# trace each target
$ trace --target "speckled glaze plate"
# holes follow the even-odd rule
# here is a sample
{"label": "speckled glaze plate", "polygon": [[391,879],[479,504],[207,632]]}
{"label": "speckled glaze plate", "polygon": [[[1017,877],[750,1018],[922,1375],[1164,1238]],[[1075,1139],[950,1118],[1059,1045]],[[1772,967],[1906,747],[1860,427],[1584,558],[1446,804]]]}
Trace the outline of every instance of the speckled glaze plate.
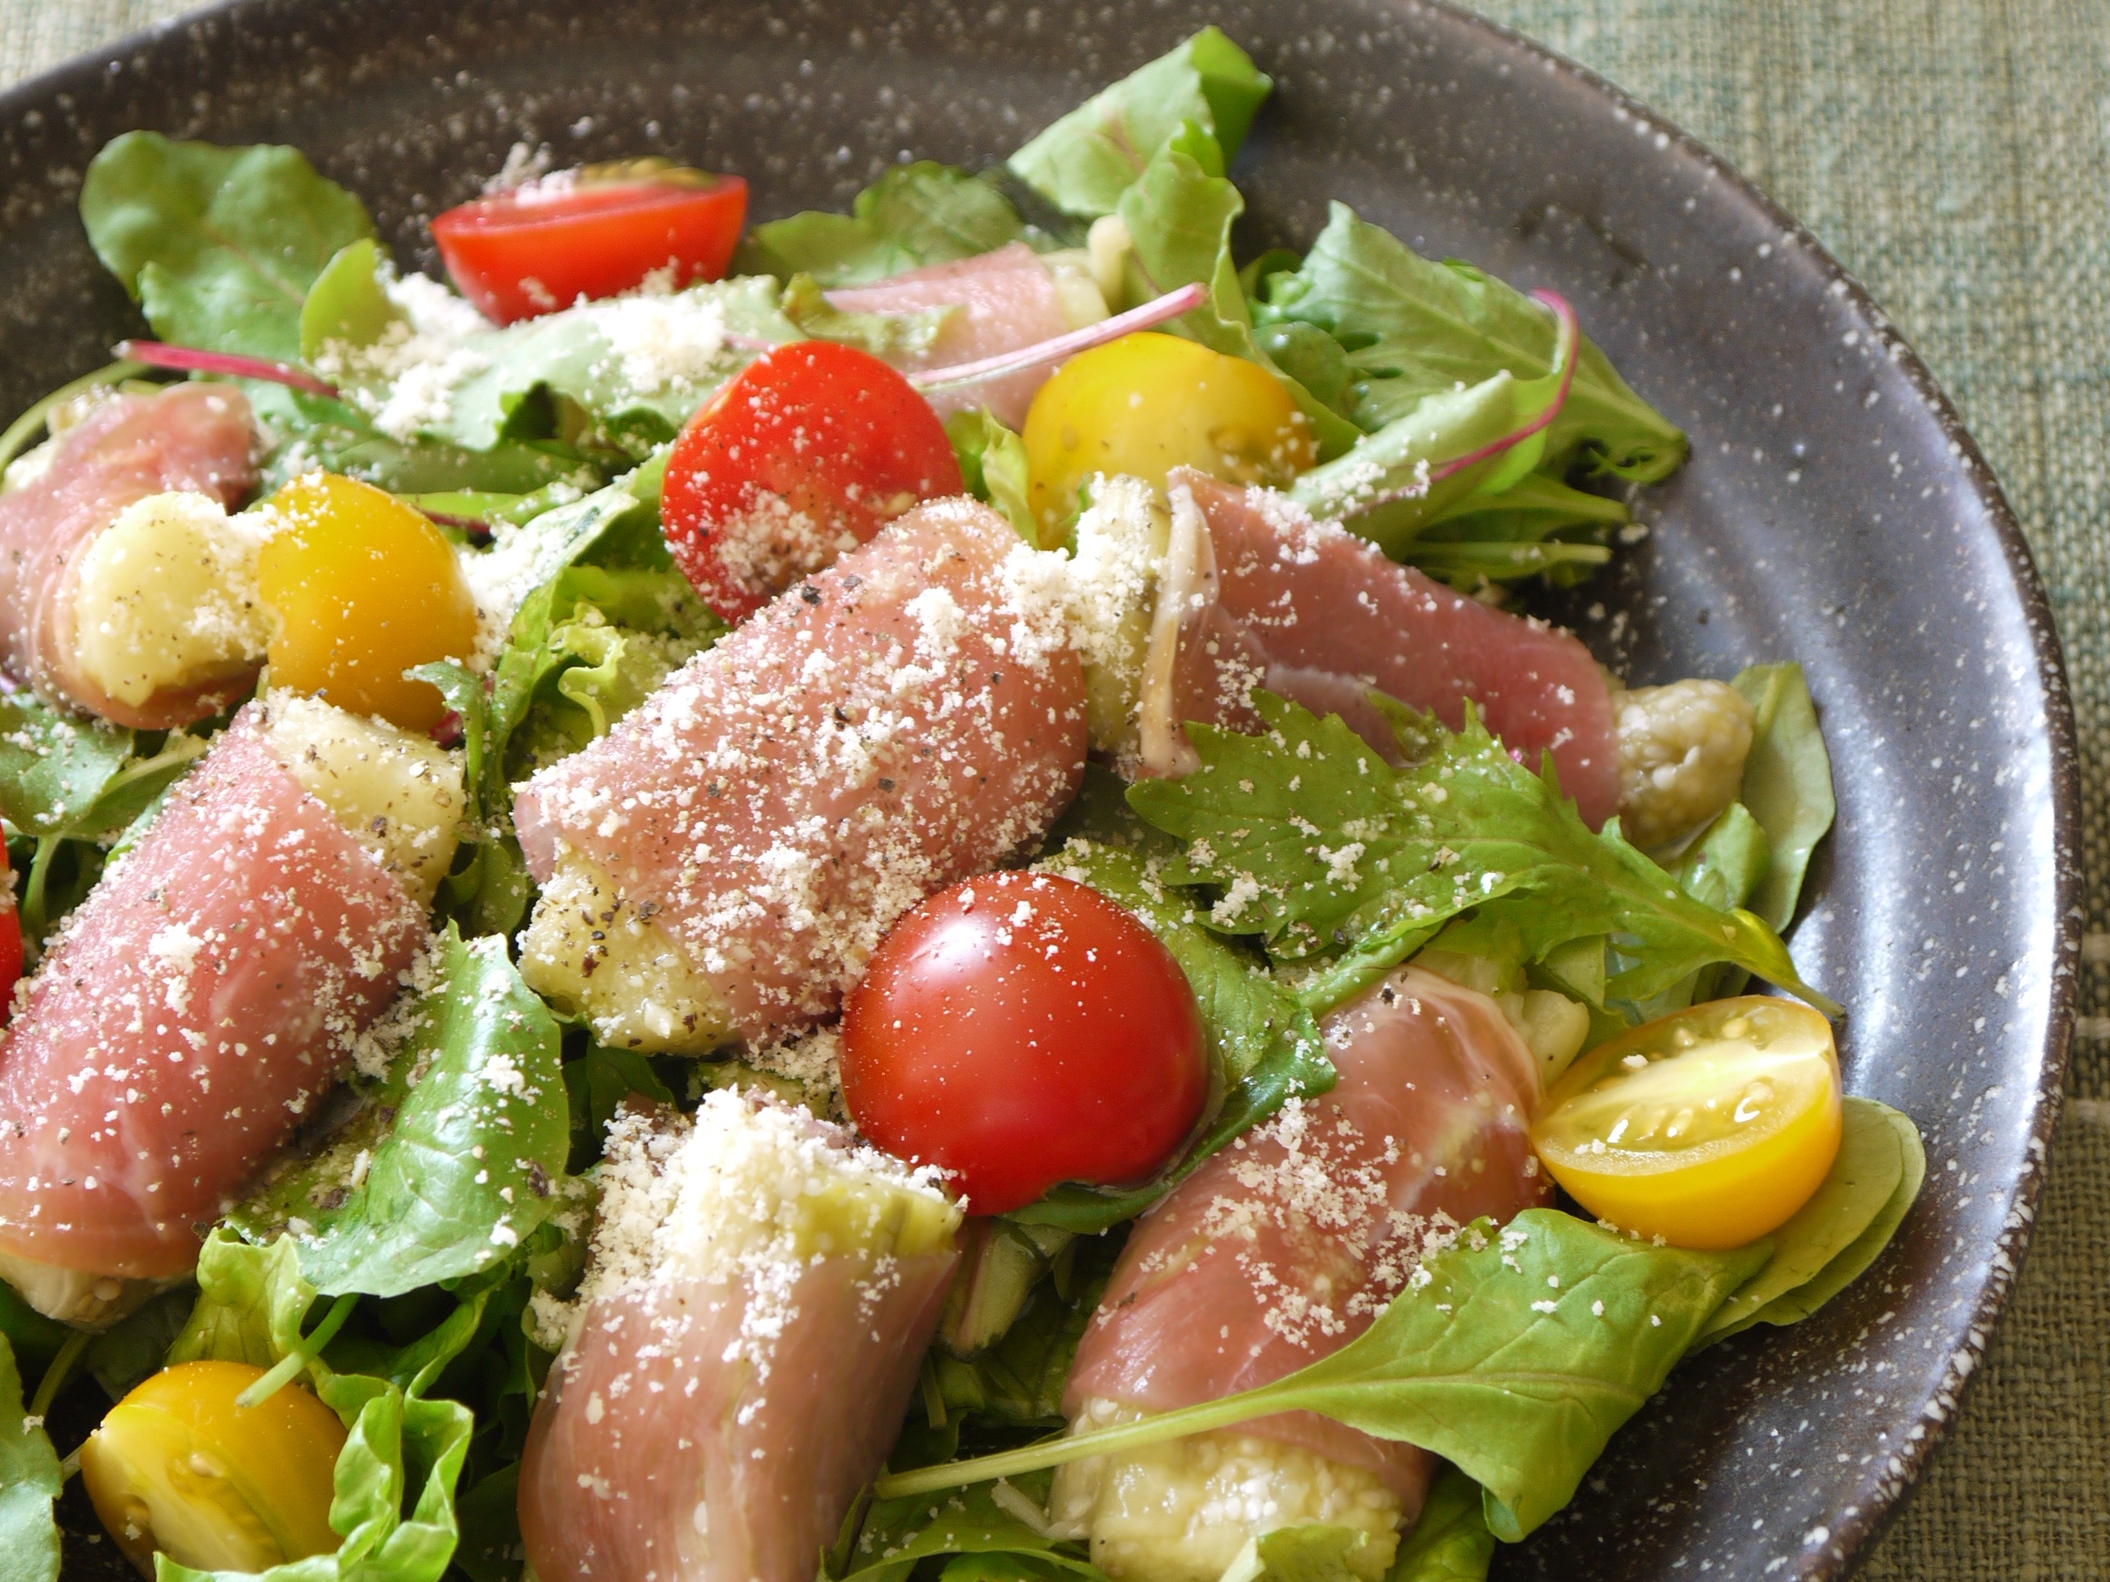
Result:
{"label": "speckled glaze plate", "polygon": [[[750,177],[762,217],[846,201],[902,153],[990,164],[1089,91],[1213,20],[1248,47],[1280,85],[1234,172],[1251,204],[1244,249],[1308,243],[1336,196],[1430,253],[1471,258],[1521,285],[1560,289],[1632,384],[1692,434],[1692,463],[1637,504],[1648,535],[1556,614],[1638,683],[1792,657],[1804,662],[1834,757],[1840,816],[1792,941],[1807,976],[1850,1006],[1841,1036],[1851,1086],[1911,1113],[1927,1136],[1930,1181],[1901,1236],[1869,1276],[1799,1329],[1749,1333],[1698,1357],[1620,1434],[1567,1513],[1495,1563],[1498,1578],[1830,1578],[1845,1572],[1930,1456],[1986,1343],[2026,1239],[2065,1061],[2078,911],[2072,726],[2050,613],[2009,508],[1951,407],[1875,306],[1801,228],[1693,142],[1589,74],[1502,30],[1443,8],[1368,0],[1164,0],[1147,8],[1042,0],[866,6],[785,0],[237,0],[87,59],[0,97],[0,406],[9,411],[104,361],[135,315],[87,249],[72,208],[83,166],[108,137],[137,126],[219,141],[290,141],[367,200],[400,257],[434,268],[425,219],[474,192],[515,141],[549,142],[561,163],[656,151]],[[68,1578],[129,1575],[73,1493]]]}

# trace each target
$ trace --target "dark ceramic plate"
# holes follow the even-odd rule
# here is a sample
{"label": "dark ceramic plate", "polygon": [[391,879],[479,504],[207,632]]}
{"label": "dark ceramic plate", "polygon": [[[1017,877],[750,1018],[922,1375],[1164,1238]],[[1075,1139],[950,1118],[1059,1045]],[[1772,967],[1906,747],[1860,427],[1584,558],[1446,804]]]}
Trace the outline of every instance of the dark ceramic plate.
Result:
{"label": "dark ceramic plate", "polygon": [[[1244,247],[1308,243],[1336,196],[1428,252],[1474,259],[1521,285],[1559,288],[1633,384],[1692,433],[1692,463],[1638,503],[1650,534],[1558,613],[1638,682],[1793,657],[1805,663],[1834,756],[1841,816],[1793,941],[1806,975],[1850,1005],[1843,1041],[1852,1087],[1913,1114],[1928,1138],[1929,1187],[1874,1273],[1801,1328],[1753,1333],[1703,1354],[1621,1433],[1568,1512],[1496,1564],[1502,1578],[1829,1578],[1846,1570],[1925,1463],[1985,1345],[2026,1237],[2063,1072],[2078,912],[2071,719],[2050,614],[2010,511],[1946,400],[1869,299],[1799,227],[1698,146],[1598,80],[1516,37],[1446,9],[1369,0],[1161,0],[1147,8],[1046,0],[885,7],[697,0],[238,0],[73,65],[0,99],[0,407],[10,411],[95,365],[136,320],[85,245],[72,208],[82,167],[107,138],[134,126],[222,141],[290,141],[367,200],[400,256],[432,267],[425,218],[472,193],[517,139],[550,143],[562,163],[655,151],[749,175],[763,216],[846,201],[903,151],[971,165],[993,162],[1089,91],[1213,20],[1250,48],[1281,85],[1235,172],[1252,205]],[[67,1575],[121,1574],[107,1541],[74,1540]]]}

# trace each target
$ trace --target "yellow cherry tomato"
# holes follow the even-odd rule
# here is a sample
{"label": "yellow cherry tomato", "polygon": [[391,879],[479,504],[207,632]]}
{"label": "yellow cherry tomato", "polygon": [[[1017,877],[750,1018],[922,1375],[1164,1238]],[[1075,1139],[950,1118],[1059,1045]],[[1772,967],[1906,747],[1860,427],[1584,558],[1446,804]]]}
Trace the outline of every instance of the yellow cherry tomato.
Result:
{"label": "yellow cherry tomato", "polygon": [[268,651],[271,686],[316,696],[355,713],[379,716],[408,730],[428,730],[446,713],[441,693],[429,683],[403,679],[403,670],[440,659],[466,657],[473,650],[477,628],[476,609],[454,549],[432,521],[378,488],[341,476],[316,473],[295,480],[273,494],[268,504],[284,525],[265,542],[259,556],[259,593],[276,620]]}
{"label": "yellow cherry tomato", "polygon": [[1316,461],[1309,425],[1282,385],[1264,368],[1167,334],[1144,331],[1078,354],[1043,385],[1031,405],[1022,435],[1028,460],[1031,506],[1044,529],[1059,529],[1076,511],[1079,486],[1096,473],[1133,475],[1161,488],[1170,470],[1183,464],[1231,482],[1284,484]]}
{"label": "yellow cherry tomato", "polygon": [[176,1365],[151,1377],[110,1410],[79,1451],[82,1476],[95,1510],[116,1544],[149,1578],[156,1550],[193,1569],[249,1572],[336,1550],[342,1539],[329,1525],[335,1461],[348,1436],[337,1415],[299,1385],[286,1385],[252,1408],[236,1405],[237,1394],[262,1376],[262,1369],[235,1362],[200,1361]]}
{"label": "yellow cherry tomato", "polygon": [[1842,1130],[1841,1080],[1831,1028],[1823,1016],[1804,1005],[1765,996],[1707,1002],[1653,1021],[1582,1055],[1556,1084],[1531,1132],[1536,1151],[1562,1187],[1593,1214],[1623,1229],[1689,1248],[1720,1249],[1745,1245],[1780,1226],[1811,1197],[1835,1161]]}

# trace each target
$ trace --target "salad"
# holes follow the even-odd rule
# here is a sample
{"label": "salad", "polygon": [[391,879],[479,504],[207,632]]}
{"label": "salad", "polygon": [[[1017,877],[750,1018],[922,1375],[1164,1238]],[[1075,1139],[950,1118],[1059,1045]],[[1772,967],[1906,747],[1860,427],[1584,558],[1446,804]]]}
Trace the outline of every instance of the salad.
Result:
{"label": "salad", "polygon": [[511,1582],[1460,1579],[1567,1505],[1611,1436],[1696,1348],[1813,1313],[1878,1257],[1925,1173],[1912,1120],[1842,1089],[1832,1002],[1782,943],[1834,806],[1817,712],[1791,655],[1723,676],[1631,687],[1527,608],[1535,585],[1576,586],[1637,535],[1630,502],[1682,464],[1685,437],[1616,373],[1563,298],[1419,255],[1340,204],[1305,254],[1234,255],[1232,163],[1272,84],[1211,28],[1092,98],[987,172],[905,161],[837,213],[746,223],[746,183],[653,158],[561,171],[523,146],[482,196],[431,222],[451,285],[396,269],[361,203],[291,150],[118,137],[86,172],[82,222],[152,328],[0,435],[0,816],[0,1544],[14,1577],[59,1574],[58,1498],[77,1476],[113,1544],[148,1576]]}

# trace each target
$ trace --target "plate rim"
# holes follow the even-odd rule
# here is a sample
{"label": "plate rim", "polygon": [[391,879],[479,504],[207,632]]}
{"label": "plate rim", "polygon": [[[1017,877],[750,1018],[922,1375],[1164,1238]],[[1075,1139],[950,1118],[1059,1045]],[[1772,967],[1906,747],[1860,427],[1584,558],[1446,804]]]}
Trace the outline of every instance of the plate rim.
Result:
{"label": "plate rim", "polygon": [[[2030,633],[2034,677],[2040,689],[2049,766],[2055,957],[2025,1153],[2037,1162],[2014,1186],[2014,1209],[1994,1244],[2006,1260],[1988,1260],[1989,1277],[1965,1324],[1968,1369],[1955,1389],[1956,1407],[1926,1422],[1927,1432],[1894,1453],[1904,1469],[1887,1498],[1839,1519],[1825,1552],[1804,1576],[1825,1579],[1849,1576],[1920,1488],[1925,1471],[1970,1399],[2026,1258],[2063,1108],[2078,990],[2080,940],[2086,914],[2082,863],[2078,733],[2057,621],[2031,546],[1999,480],[1939,380],[1875,298],[1812,231],[1729,160],[1609,78],[1512,25],[1473,12],[1455,0],[1388,0],[1404,20],[1424,16],[1529,58],[1547,74],[1580,86],[1617,110],[1645,121],[1794,243],[1882,347],[1946,439],[1968,487],[1989,520]],[[241,28],[248,12],[292,28],[325,4],[345,11],[373,6],[371,0],[211,0],[63,61],[0,91],[0,124],[10,124],[59,96],[128,69],[131,58],[201,26]]]}

